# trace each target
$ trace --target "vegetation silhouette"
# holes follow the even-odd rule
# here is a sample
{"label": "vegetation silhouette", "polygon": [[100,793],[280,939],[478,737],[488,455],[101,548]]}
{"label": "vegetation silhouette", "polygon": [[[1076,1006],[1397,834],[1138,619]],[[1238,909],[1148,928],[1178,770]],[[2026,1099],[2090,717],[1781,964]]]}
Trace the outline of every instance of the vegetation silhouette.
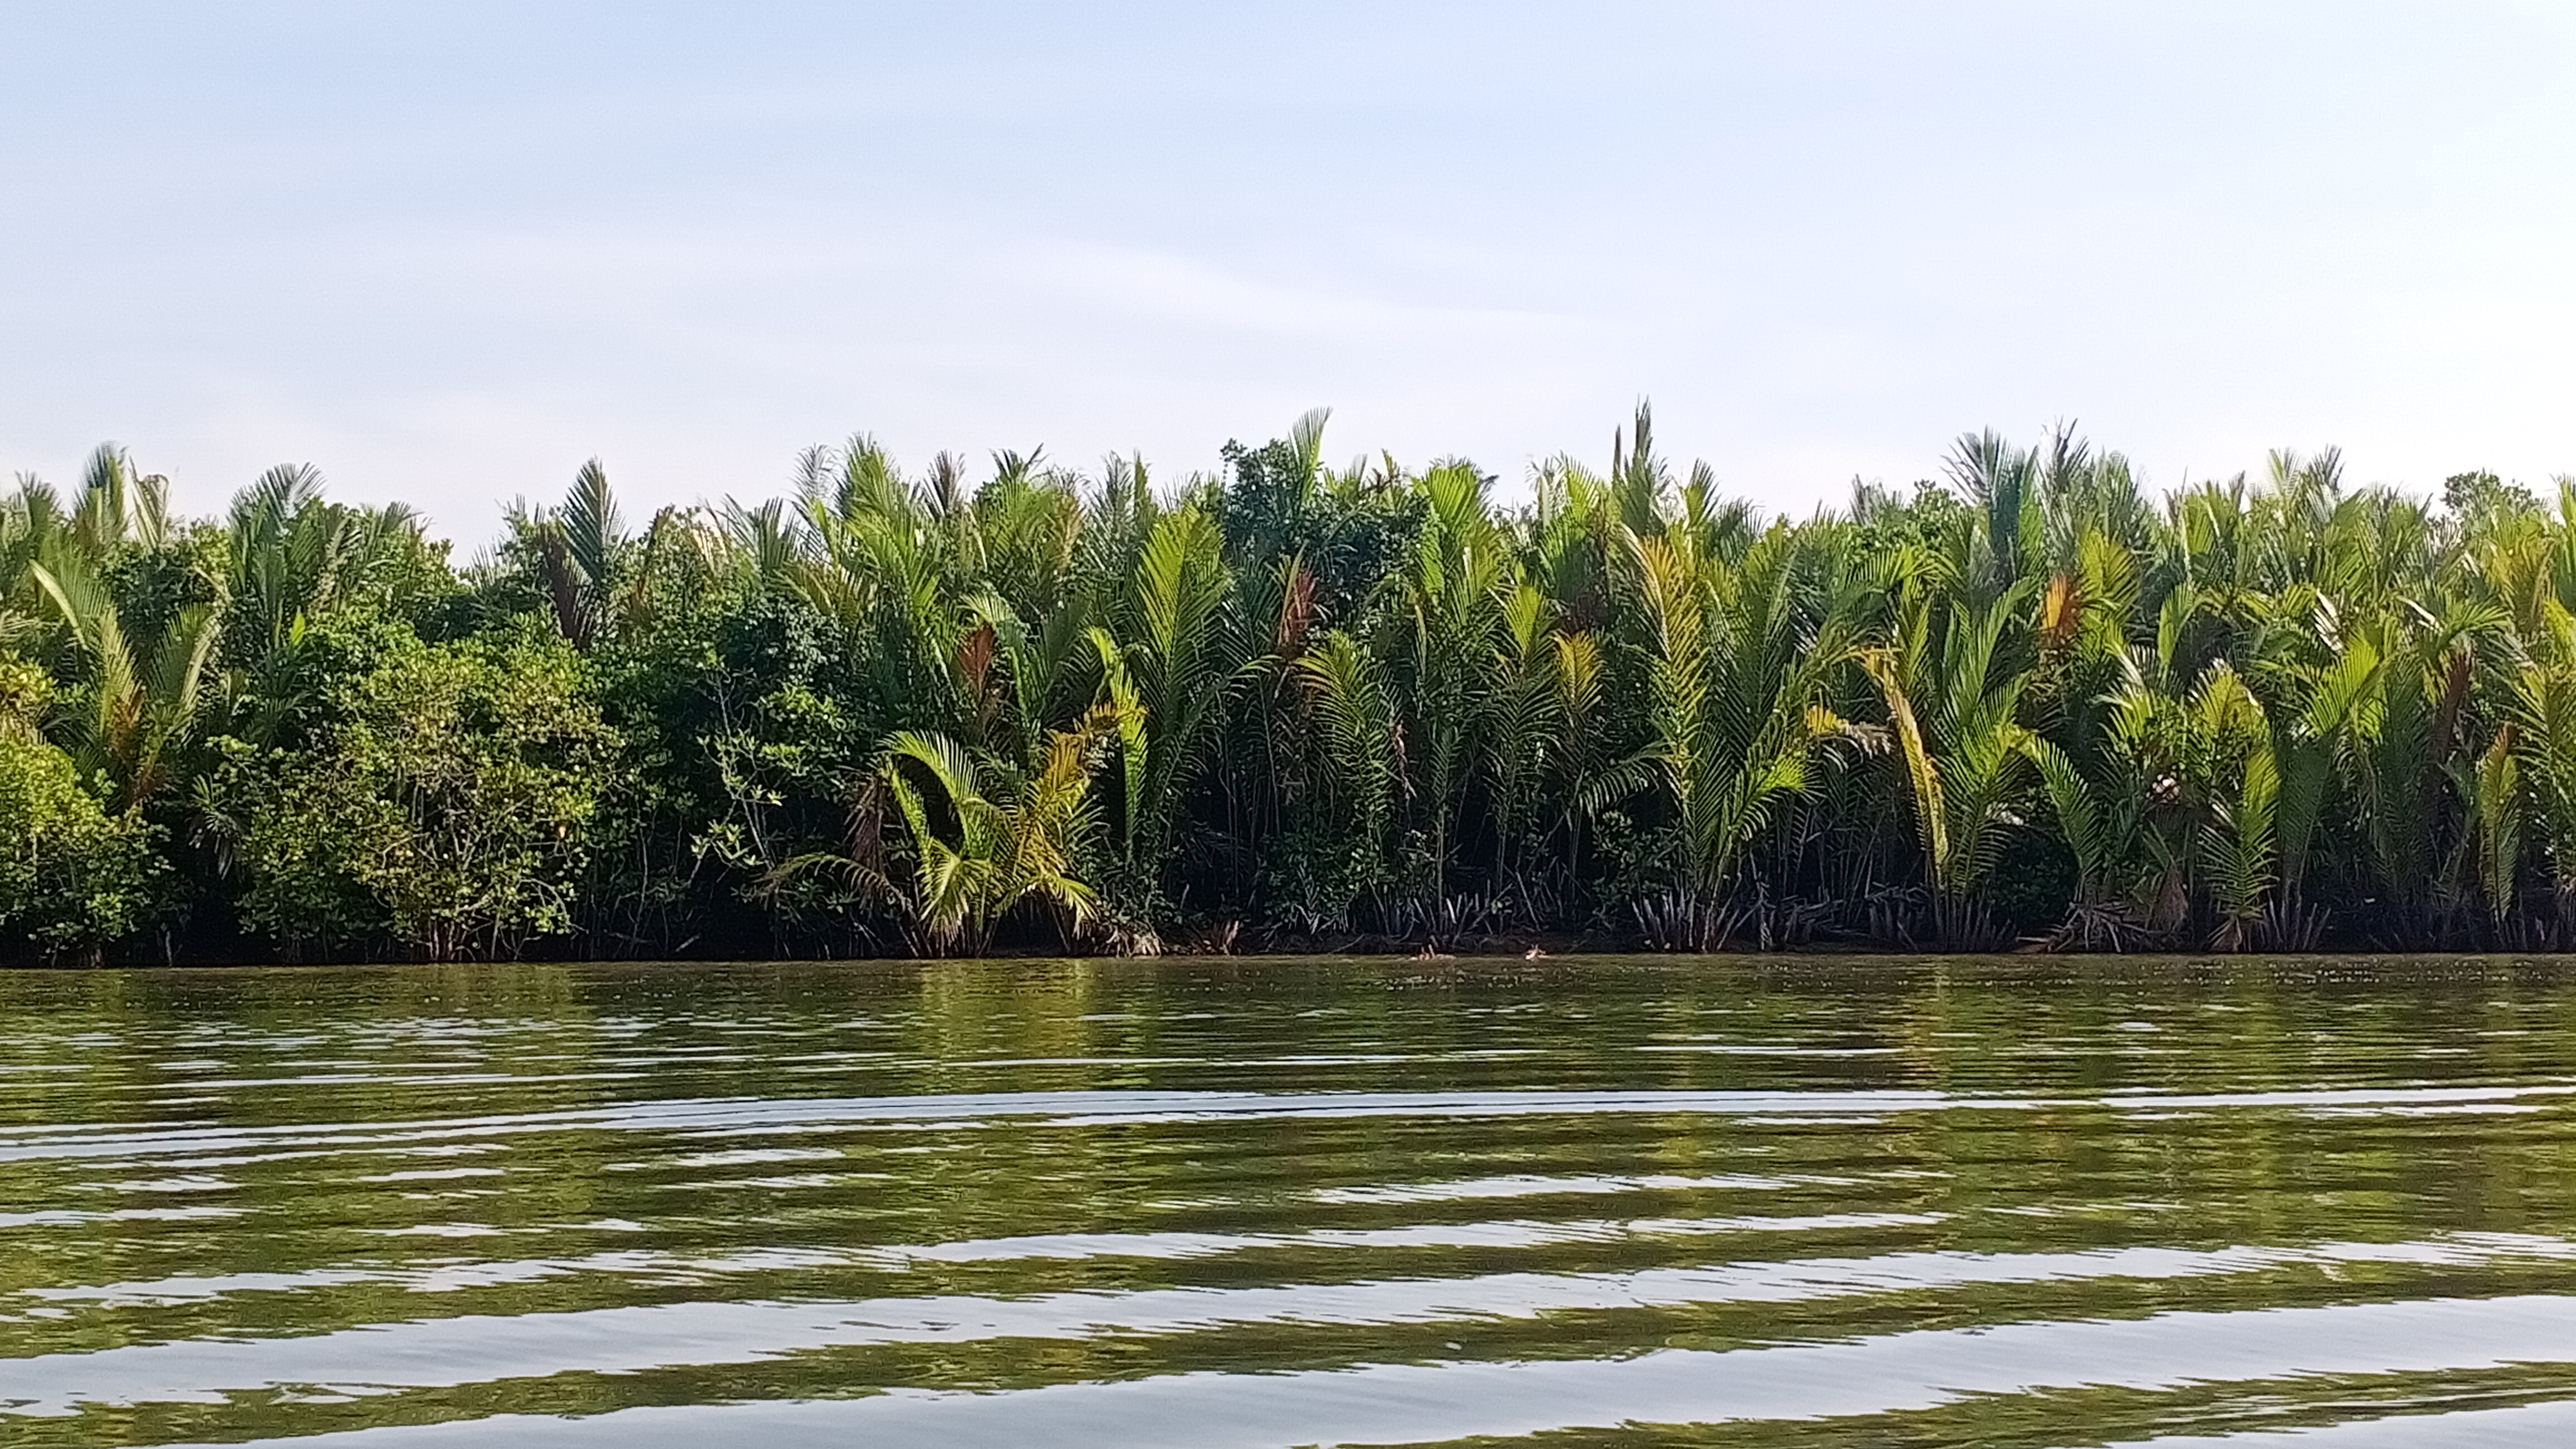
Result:
{"label": "vegetation silhouette", "polygon": [[2345,485],[2337,455],[2273,454],[2266,473],[2149,496],[2124,459],[2059,428],[2036,448],[1965,436],[1940,477],[1904,492],[1857,482],[1845,506],[1766,520],[1697,465],[1676,481],[1642,406],[1599,472],[1567,456],[1537,466],[1522,506],[1470,463],[1324,462],[1324,412],[1169,489],[1120,457],[1090,475],[1006,451],[979,482],[950,454],[909,475],[867,437],[803,455],[788,497],[664,511],[630,528],[597,461],[555,506],[515,506],[499,546],[463,567],[405,510],[332,504],[310,468],[272,469],[213,521],[174,518],[164,481],[102,447],[70,501],[28,477],[0,506],[0,950],[26,961],[756,956],[1206,949],[1530,949],[1540,942],[1699,951],[1824,944],[1959,949],[2555,948],[2576,943],[2576,484],[2546,500],[2482,472],[2451,477],[2438,500]]}

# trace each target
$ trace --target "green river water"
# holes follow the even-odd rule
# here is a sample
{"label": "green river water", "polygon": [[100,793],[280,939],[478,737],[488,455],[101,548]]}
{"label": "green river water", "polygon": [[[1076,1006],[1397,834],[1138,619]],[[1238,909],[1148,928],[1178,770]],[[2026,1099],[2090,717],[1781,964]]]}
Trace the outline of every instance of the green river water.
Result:
{"label": "green river water", "polygon": [[1258,1448],[1335,1444],[1906,1446],[2576,1444],[2576,966],[2542,961],[1580,960],[1521,963],[1325,960],[28,972],[0,975],[0,1445],[300,1443],[356,1449],[756,1445]]}

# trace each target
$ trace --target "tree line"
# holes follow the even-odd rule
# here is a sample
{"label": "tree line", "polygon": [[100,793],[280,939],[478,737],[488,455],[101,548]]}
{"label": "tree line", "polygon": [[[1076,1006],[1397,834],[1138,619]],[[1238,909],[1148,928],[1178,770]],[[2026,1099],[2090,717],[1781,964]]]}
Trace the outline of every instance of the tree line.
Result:
{"label": "tree line", "polygon": [[1021,453],[907,473],[866,437],[803,455],[788,497],[663,511],[631,527],[595,462],[555,505],[514,507],[501,543],[463,566],[406,509],[332,503],[310,468],[273,469],[212,520],[174,517],[164,481],[102,447],[70,496],[24,476],[0,509],[0,946],[20,960],[418,959],[1464,948],[1541,939],[1681,951],[1835,945],[1957,949],[2557,948],[2576,942],[2576,484],[2545,498],[2481,472],[2451,477],[2438,500],[2345,483],[2333,452],[2150,496],[2125,460],[2061,430],[2036,447],[1963,437],[1940,477],[1901,491],[1869,484],[1807,518],[1764,518],[1695,466],[1676,479],[1641,408],[1601,470],[1565,456],[1535,467],[1524,505],[1469,462],[1324,461],[1324,414],[1165,489],[1133,458],[1085,474]]}

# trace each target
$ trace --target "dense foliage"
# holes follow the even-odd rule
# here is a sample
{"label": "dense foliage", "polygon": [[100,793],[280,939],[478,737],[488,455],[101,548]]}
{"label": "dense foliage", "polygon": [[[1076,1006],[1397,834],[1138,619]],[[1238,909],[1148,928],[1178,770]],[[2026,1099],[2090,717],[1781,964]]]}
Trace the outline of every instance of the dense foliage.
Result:
{"label": "dense foliage", "polygon": [[2451,478],[2439,500],[2343,484],[2336,457],[2274,456],[2267,475],[2146,496],[2123,459],[2061,434],[2035,450],[1967,437],[1941,479],[1904,493],[1857,484],[1846,508],[1769,521],[1659,461],[1642,411],[1602,473],[1565,458],[1537,468],[1526,507],[1467,462],[1323,464],[1321,415],[1170,490],[1118,459],[1092,478],[1009,453],[978,483],[947,455],[910,477],[866,439],[806,455],[790,498],[663,513],[630,530],[595,464],[556,507],[519,509],[490,557],[459,569],[404,510],[333,505],[309,470],[276,469],[210,522],[171,518],[164,484],[103,449],[71,502],[30,479],[0,509],[0,927],[19,958],[954,953],[1013,947],[1136,952],[1238,945],[1431,948],[1562,935],[1679,950],[1827,943],[2221,949],[2576,945],[2576,486],[2545,500],[2482,473]]}

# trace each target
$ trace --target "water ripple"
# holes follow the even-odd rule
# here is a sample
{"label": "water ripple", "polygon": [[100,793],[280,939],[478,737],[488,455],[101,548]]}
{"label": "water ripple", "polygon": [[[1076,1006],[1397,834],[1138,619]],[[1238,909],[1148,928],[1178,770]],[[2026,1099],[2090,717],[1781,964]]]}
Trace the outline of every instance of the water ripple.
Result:
{"label": "water ripple", "polygon": [[1672,1442],[1844,1449],[1851,1445],[2563,1444],[2576,1426],[2576,984],[2553,963],[1760,963],[1598,961],[1551,969],[1323,962],[84,973],[0,976],[0,1433],[10,1444],[696,1445],[730,1435],[801,1444],[1278,1445],[1547,1441],[1587,1449]]}

